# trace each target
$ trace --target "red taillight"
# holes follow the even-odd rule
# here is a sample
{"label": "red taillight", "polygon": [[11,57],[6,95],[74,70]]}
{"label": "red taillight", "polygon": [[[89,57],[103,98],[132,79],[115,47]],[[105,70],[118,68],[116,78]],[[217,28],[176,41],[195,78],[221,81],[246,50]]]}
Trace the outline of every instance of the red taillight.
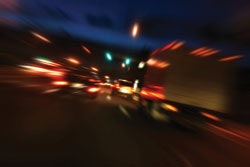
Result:
{"label": "red taillight", "polygon": [[93,93],[97,92],[101,89],[98,87],[89,87],[87,90],[88,92]]}
{"label": "red taillight", "polygon": [[60,86],[64,86],[70,84],[66,81],[55,81],[51,83],[54,85]]}
{"label": "red taillight", "polygon": [[118,89],[120,88],[119,84],[115,84],[114,87]]}

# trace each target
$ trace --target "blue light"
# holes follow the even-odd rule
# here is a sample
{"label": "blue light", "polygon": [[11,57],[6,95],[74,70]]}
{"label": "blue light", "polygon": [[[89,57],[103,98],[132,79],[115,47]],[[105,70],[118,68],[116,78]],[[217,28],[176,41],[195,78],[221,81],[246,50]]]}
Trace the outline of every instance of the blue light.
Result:
{"label": "blue light", "polygon": [[107,59],[107,60],[112,61],[112,57],[111,53],[107,52],[106,51],[105,55]]}
{"label": "blue light", "polygon": [[130,64],[131,60],[128,58],[125,59],[125,64],[128,65]]}

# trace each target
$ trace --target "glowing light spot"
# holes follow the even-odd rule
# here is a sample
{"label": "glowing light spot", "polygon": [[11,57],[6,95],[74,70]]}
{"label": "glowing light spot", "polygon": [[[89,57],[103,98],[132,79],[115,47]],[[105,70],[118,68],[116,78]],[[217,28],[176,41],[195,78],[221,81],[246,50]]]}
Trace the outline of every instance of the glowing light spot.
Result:
{"label": "glowing light spot", "polygon": [[160,49],[157,49],[155,50],[151,53],[151,56],[155,55]]}
{"label": "glowing light spot", "polygon": [[177,43],[171,48],[171,50],[175,50],[179,48],[184,45],[184,43],[186,42],[182,41]]}
{"label": "glowing light spot", "polygon": [[175,107],[175,106],[168,104],[165,103],[161,104],[162,107],[167,110],[174,112],[178,112],[178,108]]}
{"label": "glowing light spot", "polygon": [[110,101],[112,99],[110,95],[106,96],[106,99]]}
{"label": "glowing light spot", "polygon": [[189,54],[198,54],[198,53],[207,49],[206,47],[203,47],[196,49]]}
{"label": "glowing light spot", "polygon": [[91,67],[91,70],[98,72],[99,70],[99,69],[95,67]]}
{"label": "glowing light spot", "polygon": [[236,55],[234,56],[227,57],[225,58],[219,59],[220,62],[230,61],[238,59],[243,57],[243,55]]}
{"label": "glowing light spot", "polygon": [[200,56],[205,57],[210,56],[215,54],[219,52],[219,50],[213,50],[209,52],[202,55]]}
{"label": "glowing light spot", "polygon": [[56,63],[55,63],[47,59],[43,58],[35,58],[35,60],[43,64],[51,66],[56,66],[54,67],[59,66],[61,65]]}
{"label": "glowing light spot", "polygon": [[66,81],[55,81],[51,83],[54,85],[60,86],[64,86],[70,84]]}
{"label": "glowing light spot", "polygon": [[97,87],[91,87],[86,90],[91,93],[97,92],[101,89]]}
{"label": "glowing light spot", "polygon": [[82,45],[82,48],[89,54],[91,54],[91,52],[86,46]]}
{"label": "glowing light spot", "polygon": [[162,61],[159,61],[155,59],[152,58],[148,60],[147,63],[149,66],[153,66],[157,68],[165,68],[171,65],[169,64],[171,63],[169,63],[165,61],[166,62]]}
{"label": "glowing light spot", "polygon": [[72,63],[75,64],[79,64],[81,63],[77,60],[73,58],[68,58],[67,60]]}
{"label": "glowing light spot", "polygon": [[139,29],[139,25],[140,24],[136,23],[133,25],[132,32],[132,37],[134,37],[134,38],[138,35]]}
{"label": "glowing light spot", "polygon": [[201,116],[202,115],[210,119],[217,121],[221,121],[221,119],[211,114],[205,112],[201,112]]}
{"label": "glowing light spot", "polygon": [[156,64],[158,62],[156,60],[151,58],[151,60],[150,58],[147,62],[148,65],[152,65],[151,66]]}
{"label": "glowing light spot", "polygon": [[51,43],[51,41],[45,37],[35,32],[31,32],[31,34],[45,42],[50,43]]}
{"label": "glowing light spot", "polygon": [[144,63],[143,61],[139,63],[138,68],[141,69],[145,67],[145,61]]}
{"label": "glowing light spot", "polygon": [[166,50],[173,46],[176,42],[177,41],[175,41],[171,42],[170,44],[168,44],[161,49],[161,51],[165,51]]}
{"label": "glowing light spot", "polygon": [[122,63],[121,66],[123,68],[127,67],[126,66],[125,63]]}

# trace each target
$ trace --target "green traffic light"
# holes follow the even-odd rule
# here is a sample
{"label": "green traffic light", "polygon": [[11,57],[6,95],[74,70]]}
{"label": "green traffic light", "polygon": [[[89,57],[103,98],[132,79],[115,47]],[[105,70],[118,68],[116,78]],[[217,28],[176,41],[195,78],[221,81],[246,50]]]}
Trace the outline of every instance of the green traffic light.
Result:
{"label": "green traffic light", "polygon": [[113,58],[112,57],[111,53],[107,52],[106,51],[105,56],[108,61],[112,61]]}
{"label": "green traffic light", "polygon": [[125,64],[128,65],[131,63],[131,59],[130,58],[126,58],[125,60]]}

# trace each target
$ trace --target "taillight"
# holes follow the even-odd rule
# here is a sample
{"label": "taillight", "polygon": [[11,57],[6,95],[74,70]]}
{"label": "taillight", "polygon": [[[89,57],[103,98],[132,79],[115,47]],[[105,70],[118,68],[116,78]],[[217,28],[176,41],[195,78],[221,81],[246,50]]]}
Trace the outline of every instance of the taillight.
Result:
{"label": "taillight", "polygon": [[118,88],[116,89],[120,88],[119,84],[115,84],[115,88]]}
{"label": "taillight", "polygon": [[165,109],[172,112],[178,112],[179,111],[178,108],[172,105],[164,103],[162,103],[161,106]]}
{"label": "taillight", "polygon": [[89,87],[88,89],[87,87],[87,92],[92,93],[98,92],[100,89],[99,87]]}
{"label": "taillight", "polygon": [[64,86],[70,84],[66,81],[55,81],[51,83],[54,85],[59,86]]}

